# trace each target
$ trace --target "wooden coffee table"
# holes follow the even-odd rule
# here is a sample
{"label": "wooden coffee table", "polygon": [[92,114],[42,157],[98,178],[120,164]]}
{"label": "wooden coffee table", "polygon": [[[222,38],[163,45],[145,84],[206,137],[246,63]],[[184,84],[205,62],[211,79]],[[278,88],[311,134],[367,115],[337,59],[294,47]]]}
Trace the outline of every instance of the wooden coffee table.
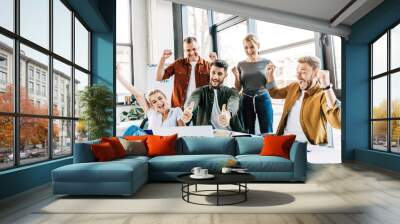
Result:
{"label": "wooden coffee table", "polygon": [[[249,190],[246,184],[255,180],[255,178],[253,175],[246,173],[231,173],[225,174],[219,173],[213,174],[215,177],[211,179],[194,179],[190,177],[191,173],[188,174],[183,174],[178,176],[176,179],[182,183],[182,199],[189,203],[203,205],[215,205],[219,206],[228,205],[232,205],[244,202],[247,200],[247,193]],[[216,197],[216,204],[206,204],[194,202],[190,200],[191,196]],[[223,197],[234,197],[240,196],[238,200],[233,202],[227,203],[220,202]],[[198,190],[197,185],[215,185],[215,190]],[[235,185],[238,187],[237,190],[228,190],[220,189],[220,185]],[[190,190],[190,186],[195,186],[195,190],[193,191]],[[213,191],[216,194],[208,194]]]}

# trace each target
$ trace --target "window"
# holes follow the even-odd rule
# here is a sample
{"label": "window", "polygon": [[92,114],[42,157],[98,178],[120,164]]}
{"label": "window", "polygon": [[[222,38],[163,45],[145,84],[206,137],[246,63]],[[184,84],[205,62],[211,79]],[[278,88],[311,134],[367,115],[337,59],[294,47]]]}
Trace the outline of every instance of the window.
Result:
{"label": "window", "polygon": [[34,83],[31,81],[29,81],[28,84],[28,90],[29,94],[33,94],[34,92]]}
{"label": "window", "polygon": [[[36,84],[36,95],[40,95],[40,84]],[[31,97],[33,97],[32,95]]]}
{"label": "window", "polygon": [[53,43],[54,41],[53,51],[58,54],[67,59],[71,60],[72,36],[72,24],[71,20],[72,16],[72,12],[59,0],[53,0]]}
{"label": "window", "polygon": [[[4,36],[0,32],[0,74],[1,78],[0,83],[0,112],[14,112],[14,86],[13,77],[14,75],[11,62],[13,57],[14,44],[12,39]],[[0,8],[0,14],[3,12]],[[0,15],[0,17],[1,19],[3,15]]]}
{"label": "window", "polygon": [[[48,66],[49,56],[23,44],[20,45],[21,52],[20,54],[26,57],[21,57],[20,62],[20,109],[21,113],[33,115],[34,114],[44,115],[48,115],[49,102],[49,98],[46,97],[46,90],[42,88],[41,82],[46,86],[49,86],[45,77],[45,82],[42,82],[42,76],[46,75],[41,73],[48,73]],[[34,68],[36,72],[36,88],[34,94],[29,94],[28,88],[25,81],[26,79],[26,73],[24,67],[26,69],[28,60],[30,65]],[[43,102],[39,105],[32,105],[27,101],[30,99],[39,100]]]}
{"label": "window", "polygon": [[[70,83],[71,86],[72,84],[72,70],[71,66],[65,64],[55,59],[53,59],[53,89],[54,93],[53,110],[53,114],[56,115],[64,117],[72,117],[72,93],[71,89],[65,89],[64,86],[65,83]],[[60,93],[60,98],[61,102],[64,102],[64,96],[67,96],[68,100],[66,107],[66,109],[63,114],[56,105],[59,103],[58,99]]]}
{"label": "window", "polygon": [[14,0],[1,0],[0,15],[0,26],[11,31],[15,30],[14,29],[14,20],[13,22],[14,14]]}
{"label": "window", "polygon": [[28,75],[29,75],[29,79],[32,80],[34,79],[34,70],[32,66],[29,66]]}
{"label": "window", "polygon": [[[0,26],[8,30],[0,29],[0,170],[9,169],[71,155],[73,150],[75,130],[81,130],[73,127],[79,119],[79,113],[74,113],[74,103],[79,102],[79,92],[82,86],[88,86],[91,74],[90,67],[90,32],[67,3],[62,0],[1,0],[0,7]],[[18,12],[14,14],[14,2],[19,2]],[[14,82],[16,76],[19,81],[19,88],[14,88]],[[13,21],[19,21],[16,25],[15,31]],[[76,83],[77,90],[71,87]],[[14,71],[16,66],[18,66],[16,75]],[[18,55],[19,61],[13,59]],[[14,112],[14,107],[20,108]],[[19,131],[14,133],[16,127]],[[20,97],[14,99],[14,95]],[[71,57],[76,54],[76,58]],[[14,91],[19,91],[17,95]],[[6,87],[2,88],[3,83]]]}
{"label": "window", "polygon": [[204,58],[208,58],[208,55],[212,48],[210,47],[212,46],[210,32],[210,24],[208,15],[208,11],[205,9],[197,8],[188,6],[184,6],[186,10],[183,10],[184,15],[181,15],[186,18],[187,24],[186,29],[187,33],[184,33],[184,38],[190,36],[196,37],[198,42],[199,52],[200,56]]}
{"label": "window", "polygon": [[216,24],[226,20],[230,18],[235,17],[233,15],[221,13],[219,12],[213,12],[214,18],[214,23]]}
{"label": "window", "polygon": [[0,72],[0,85],[5,86],[7,83],[7,74],[5,72],[1,71]]}
{"label": "window", "polygon": [[0,68],[7,68],[7,56],[3,54],[0,54]]}
{"label": "window", "polygon": [[[131,28],[132,24],[131,7],[131,0],[118,0],[117,3],[117,32],[116,36],[117,40],[117,53],[116,60],[117,66],[121,69],[121,73],[125,80],[133,84],[133,59],[132,55],[133,47],[132,32]],[[126,96],[130,96],[131,94],[128,90],[117,81],[116,85],[117,99],[116,99],[118,103],[123,103]]]}
{"label": "window", "polygon": [[54,147],[53,153],[53,157],[59,157],[67,155],[70,155],[72,152],[72,121],[70,120],[64,120],[56,119],[58,120],[53,120],[53,139],[52,139]]}
{"label": "window", "polygon": [[20,0],[20,31],[22,36],[43,47],[49,49],[49,13],[44,13],[49,11],[49,0],[34,0],[36,1],[28,0]]}
{"label": "window", "polygon": [[0,114],[0,137],[1,135],[0,142],[0,170],[9,168],[13,167],[14,163],[14,140],[13,142],[14,136],[14,124],[13,119],[15,119],[11,116],[5,116]]}
{"label": "window", "polygon": [[336,77],[336,83],[335,87],[339,89],[343,88],[342,87],[342,78],[341,69],[342,71],[341,62],[342,59],[341,54],[341,44],[342,46],[341,38],[337,36],[334,36],[333,39],[333,45],[334,61]]}
{"label": "window", "polygon": [[218,46],[218,57],[222,59],[226,60],[229,65],[228,72],[228,76],[225,81],[224,84],[230,87],[234,87],[234,76],[231,72],[232,67],[237,65],[239,61],[244,60],[245,58],[245,54],[242,43],[243,39],[248,32],[247,21],[244,21],[218,32],[217,34]]}
{"label": "window", "polygon": [[89,86],[89,74],[87,74],[78,70],[75,70],[75,111],[75,117],[79,117],[81,113],[81,109],[79,105],[79,96],[81,93],[85,88],[85,87]]}
{"label": "window", "polygon": [[43,86],[42,84],[42,93],[41,91],[42,96],[46,97],[47,93],[46,95],[46,86]]}
{"label": "window", "polygon": [[130,13],[131,15],[131,4],[130,0],[118,0],[117,3],[117,31],[117,35],[116,35],[118,44],[119,43],[124,43],[129,44],[131,41],[131,24],[130,22],[131,18]]}
{"label": "window", "polygon": [[[20,161],[21,165],[47,160],[49,158],[48,137],[48,119],[43,118],[21,117],[19,129],[20,129],[20,134],[19,145],[20,143],[19,151]],[[37,104],[41,104],[38,101]]]}
{"label": "window", "polygon": [[40,81],[40,71],[37,67],[36,71],[35,75],[36,73],[35,77],[37,81]]}
{"label": "window", "polygon": [[5,92],[7,87],[8,81],[7,72],[8,68],[7,64],[8,65],[7,55],[0,53],[0,90],[1,92]]}
{"label": "window", "polygon": [[77,64],[83,68],[88,70],[89,68],[89,32],[77,18],[75,18],[75,60],[76,64]]}
{"label": "window", "polygon": [[400,44],[399,46],[400,38],[400,24],[387,31],[370,45],[371,57],[371,76],[370,80],[371,84],[371,114],[370,118],[371,130],[371,147],[373,150],[377,150],[395,153],[400,153],[400,93],[397,88],[400,84]]}

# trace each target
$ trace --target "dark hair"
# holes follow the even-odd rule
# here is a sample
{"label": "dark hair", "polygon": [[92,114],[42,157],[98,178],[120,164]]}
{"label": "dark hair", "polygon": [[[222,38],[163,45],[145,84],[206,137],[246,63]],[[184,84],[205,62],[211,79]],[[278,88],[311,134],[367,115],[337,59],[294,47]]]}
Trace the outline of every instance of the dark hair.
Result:
{"label": "dark hair", "polygon": [[224,68],[225,72],[227,71],[228,67],[228,63],[224,60],[220,59],[216,59],[215,61],[211,63],[210,67],[213,66],[219,67],[220,68]]}
{"label": "dark hair", "polygon": [[184,38],[183,42],[189,44],[193,42],[197,42],[197,39],[194,37],[188,37]]}

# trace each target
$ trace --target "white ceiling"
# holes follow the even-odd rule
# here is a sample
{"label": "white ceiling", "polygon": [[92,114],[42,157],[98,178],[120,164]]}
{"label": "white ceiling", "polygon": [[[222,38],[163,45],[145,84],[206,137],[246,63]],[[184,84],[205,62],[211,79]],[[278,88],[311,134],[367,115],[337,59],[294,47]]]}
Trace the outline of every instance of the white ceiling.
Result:
{"label": "white ceiling", "polygon": [[275,10],[314,18],[326,20],[328,21],[348,3],[352,0],[253,0],[249,1],[237,0],[224,0],[224,1],[250,5],[252,6]]}
{"label": "white ceiling", "polygon": [[[210,9],[221,12],[240,16],[252,18],[274,23],[296,27],[331,34],[347,37],[351,33],[350,26],[378,5],[384,1],[382,0],[294,0],[205,0],[169,0],[171,1],[191,6]],[[335,20],[333,20],[338,13],[350,2],[353,4],[346,10]]]}

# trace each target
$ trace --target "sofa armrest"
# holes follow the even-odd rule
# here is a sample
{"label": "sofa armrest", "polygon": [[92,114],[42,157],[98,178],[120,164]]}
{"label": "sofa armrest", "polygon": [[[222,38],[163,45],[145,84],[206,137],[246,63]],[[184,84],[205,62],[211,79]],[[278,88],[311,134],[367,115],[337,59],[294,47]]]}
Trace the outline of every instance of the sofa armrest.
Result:
{"label": "sofa armrest", "polygon": [[293,177],[295,181],[305,181],[306,179],[307,165],[307,142],[303,142],[295,141],[292,146],[290,152],[290,159],[293,163],[294,170],[293,173]]}
{"label": "sofa armrest", "polygon": [[91,145],[94,144],[100,143],[99,139],[94,141],[91,141],[79,143],[75,143],[74,147],[73,158],[73,163],[78,163],[95,162],[96,160],[91,150]]}

